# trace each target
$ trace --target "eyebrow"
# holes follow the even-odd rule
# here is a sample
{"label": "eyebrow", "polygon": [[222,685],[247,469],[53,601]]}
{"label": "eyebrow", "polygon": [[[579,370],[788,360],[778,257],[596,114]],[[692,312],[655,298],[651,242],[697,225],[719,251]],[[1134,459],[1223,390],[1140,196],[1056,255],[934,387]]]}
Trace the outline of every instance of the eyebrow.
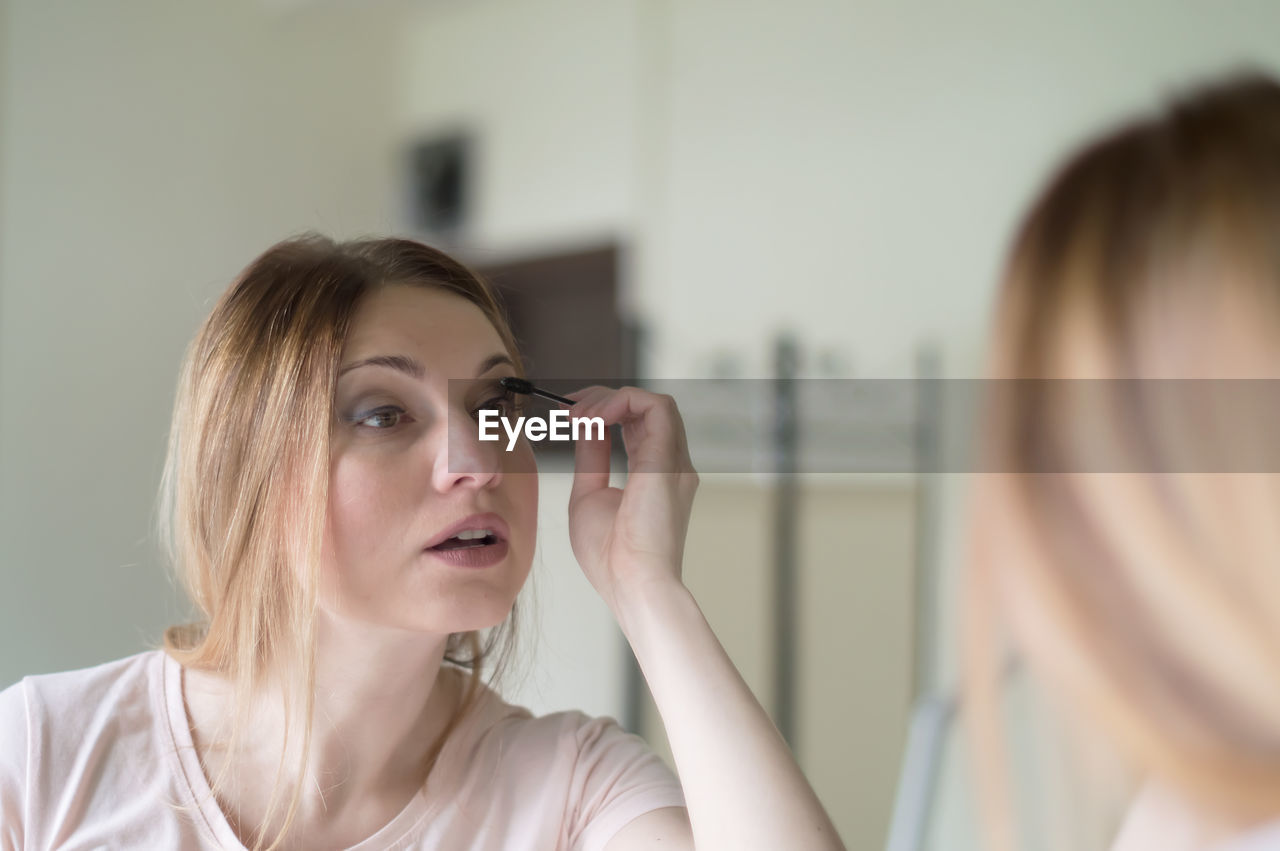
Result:
{"label": "eyebrow", "polygon": [[[426,371],[422,364],[414,358],[403,355],[374,355],[342,366],[339,370],[339,377],[357,368],[368,366],[380,366],[393,369],[420,380],[425,377]],[[515,366],[509,357],[502,353],[495,353],[486,358],[477,370],[476,378],[499,365],[504,364]]]}

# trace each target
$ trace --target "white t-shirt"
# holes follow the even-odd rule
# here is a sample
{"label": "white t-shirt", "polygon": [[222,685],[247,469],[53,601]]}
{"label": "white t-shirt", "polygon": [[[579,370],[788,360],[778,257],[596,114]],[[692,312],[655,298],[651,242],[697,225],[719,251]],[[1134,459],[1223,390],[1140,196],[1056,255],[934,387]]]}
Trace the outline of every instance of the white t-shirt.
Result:
{"label": "white t-shirt", "polygon": [[[181,666],[161,650],[153,650],[87,669],[30,677],[0,692],[0,851],[98,848],[243,849],[213,797],[195,751],[181,689]],[[686,805],[677,778],[640,738],[626,732],[611,718],[591,718],[576,710],[535,717],[526,709],[509,705],[487,687],[479,705],[462,720],[443,748],[429,784],[432,797],[420,793],[386,825],[350,850],[417,849],[508,851],[515,849],[565,849],[599,851],[625,823],[653,809]]]}
{"label": "white t-shirt", "polygon": [[1200,818],[1190,806],[1171,790],[1155,782],[1146,782],[1134,800],[1112,845],[1111,851],[1280,851],[1280,821],[1265,824],[1235,835],[1223,836]]}

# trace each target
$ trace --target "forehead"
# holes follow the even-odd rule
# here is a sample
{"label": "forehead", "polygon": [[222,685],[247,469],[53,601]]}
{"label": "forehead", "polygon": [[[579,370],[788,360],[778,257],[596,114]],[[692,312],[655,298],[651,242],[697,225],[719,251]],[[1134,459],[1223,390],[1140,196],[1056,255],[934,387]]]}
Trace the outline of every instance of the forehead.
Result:
{"label": "forehead", "polygon": [[505,348],[497,331],[478,305],[457,294],[440,289],[403,285],[393,285],[373,290],[361,302],[354,317],[344,350],[345,358],[382,354],[411,353],[435,360],[468,355],[474,351],[482,357]]}

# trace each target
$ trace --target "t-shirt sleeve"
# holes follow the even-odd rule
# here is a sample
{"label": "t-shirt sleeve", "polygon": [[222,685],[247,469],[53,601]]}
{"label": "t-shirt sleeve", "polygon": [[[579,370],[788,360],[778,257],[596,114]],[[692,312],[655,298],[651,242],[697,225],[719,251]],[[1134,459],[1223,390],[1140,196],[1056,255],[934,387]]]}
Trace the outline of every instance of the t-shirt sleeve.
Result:
{"label": "t-shirt sleeve", "polygon": [[24,828],[29,748],[28,713],[25,686],[22,681],[0,691],[0,851],[18,851],[24,847]]}
{"label": "t-shirt sleeve", "polygon": [[1127,811],[1110,851],[1143,851],[1158,848],[1162,851],[1194,851],[1211,845],[1212,836],[1198,820],[1192,810],[1168,789],[1152,781],[1146,781]]}
{"label": "t-shirt sleeve", "polygon": [[654,753],[643,739],[622,729],[614,719],[578,715],[580,722],[575,734],[578,751],[572,782],[575,819],[569,834],[572,851],[602,851],[608,841],[626,824],[642,814],[665,807],[685,807],[685,799],[678,779],[662,759]]}

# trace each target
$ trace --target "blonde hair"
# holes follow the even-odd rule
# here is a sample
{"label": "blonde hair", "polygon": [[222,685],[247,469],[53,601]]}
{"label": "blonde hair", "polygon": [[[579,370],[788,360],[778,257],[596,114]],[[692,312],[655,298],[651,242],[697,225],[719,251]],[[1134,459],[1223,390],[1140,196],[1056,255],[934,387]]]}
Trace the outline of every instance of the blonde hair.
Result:
{"label": "blonde hair", "polygon": [[[390,238],[339,243],[311,235],[278,243],[254,260],[223,294],[189,346],[181,370],[160,494],[159,532],[170,563],[200,614],[197,622],[168,628],[163,650],[184,666],[218,673],[231,680],[237,712],[229,741],[232,753],[245,725],[251,699],[275,661],[286,661],[281,689],[286,725],[275,786],[252,847],[261,848],[277,803],[289,734],[288,721],[301,705],[303,726],[298,778],[306,776],[315,684],[315,632],[318,574],[328,498],[330,429],[335,418],[333,399],[340,359],[355,311],[363,298],[374,289],[392,285],[444,289],[477,305],[496,329],[521,377],[525,376],[514,337],[491,287],[472,271],[441,252],[410,240]],[[501,674],[513,645],[516,611],[482,643],[477,631],[450,635],[444,660],[469,671],[464,699],[423,765],[423,783],[445,740],[478,697],[481,667],[504,638],[492,678]],[[268,848],[281,844],[295,819],[302,786],[296,783],[283,824]],[[211,785],[217,793],[230,760]]]}
{"label": "blonde hair", "polygon": [[1223,381],[1159,383],[1154,378],[1264,378],[1280,370],[1280,84],[1251,72],[1213,83],[1174,101],[1165,113],[1127,126],[1085,148],[1053,179],[1021,225],[1007,266],[997,306],[980,463],[974,494],[964,589],[965,714],[979,762],[986,821],[996,847],[1013,847],[1017,838],[999,698],[1003,653],[1014,651],[1037,679],[1107,743],[1130,771],[1165,783],[1202,811],[1241,826],[1280,815],[1280,481],[1260,448],[1273,443],[1274,423],[1248,404],[1253,391]]}

